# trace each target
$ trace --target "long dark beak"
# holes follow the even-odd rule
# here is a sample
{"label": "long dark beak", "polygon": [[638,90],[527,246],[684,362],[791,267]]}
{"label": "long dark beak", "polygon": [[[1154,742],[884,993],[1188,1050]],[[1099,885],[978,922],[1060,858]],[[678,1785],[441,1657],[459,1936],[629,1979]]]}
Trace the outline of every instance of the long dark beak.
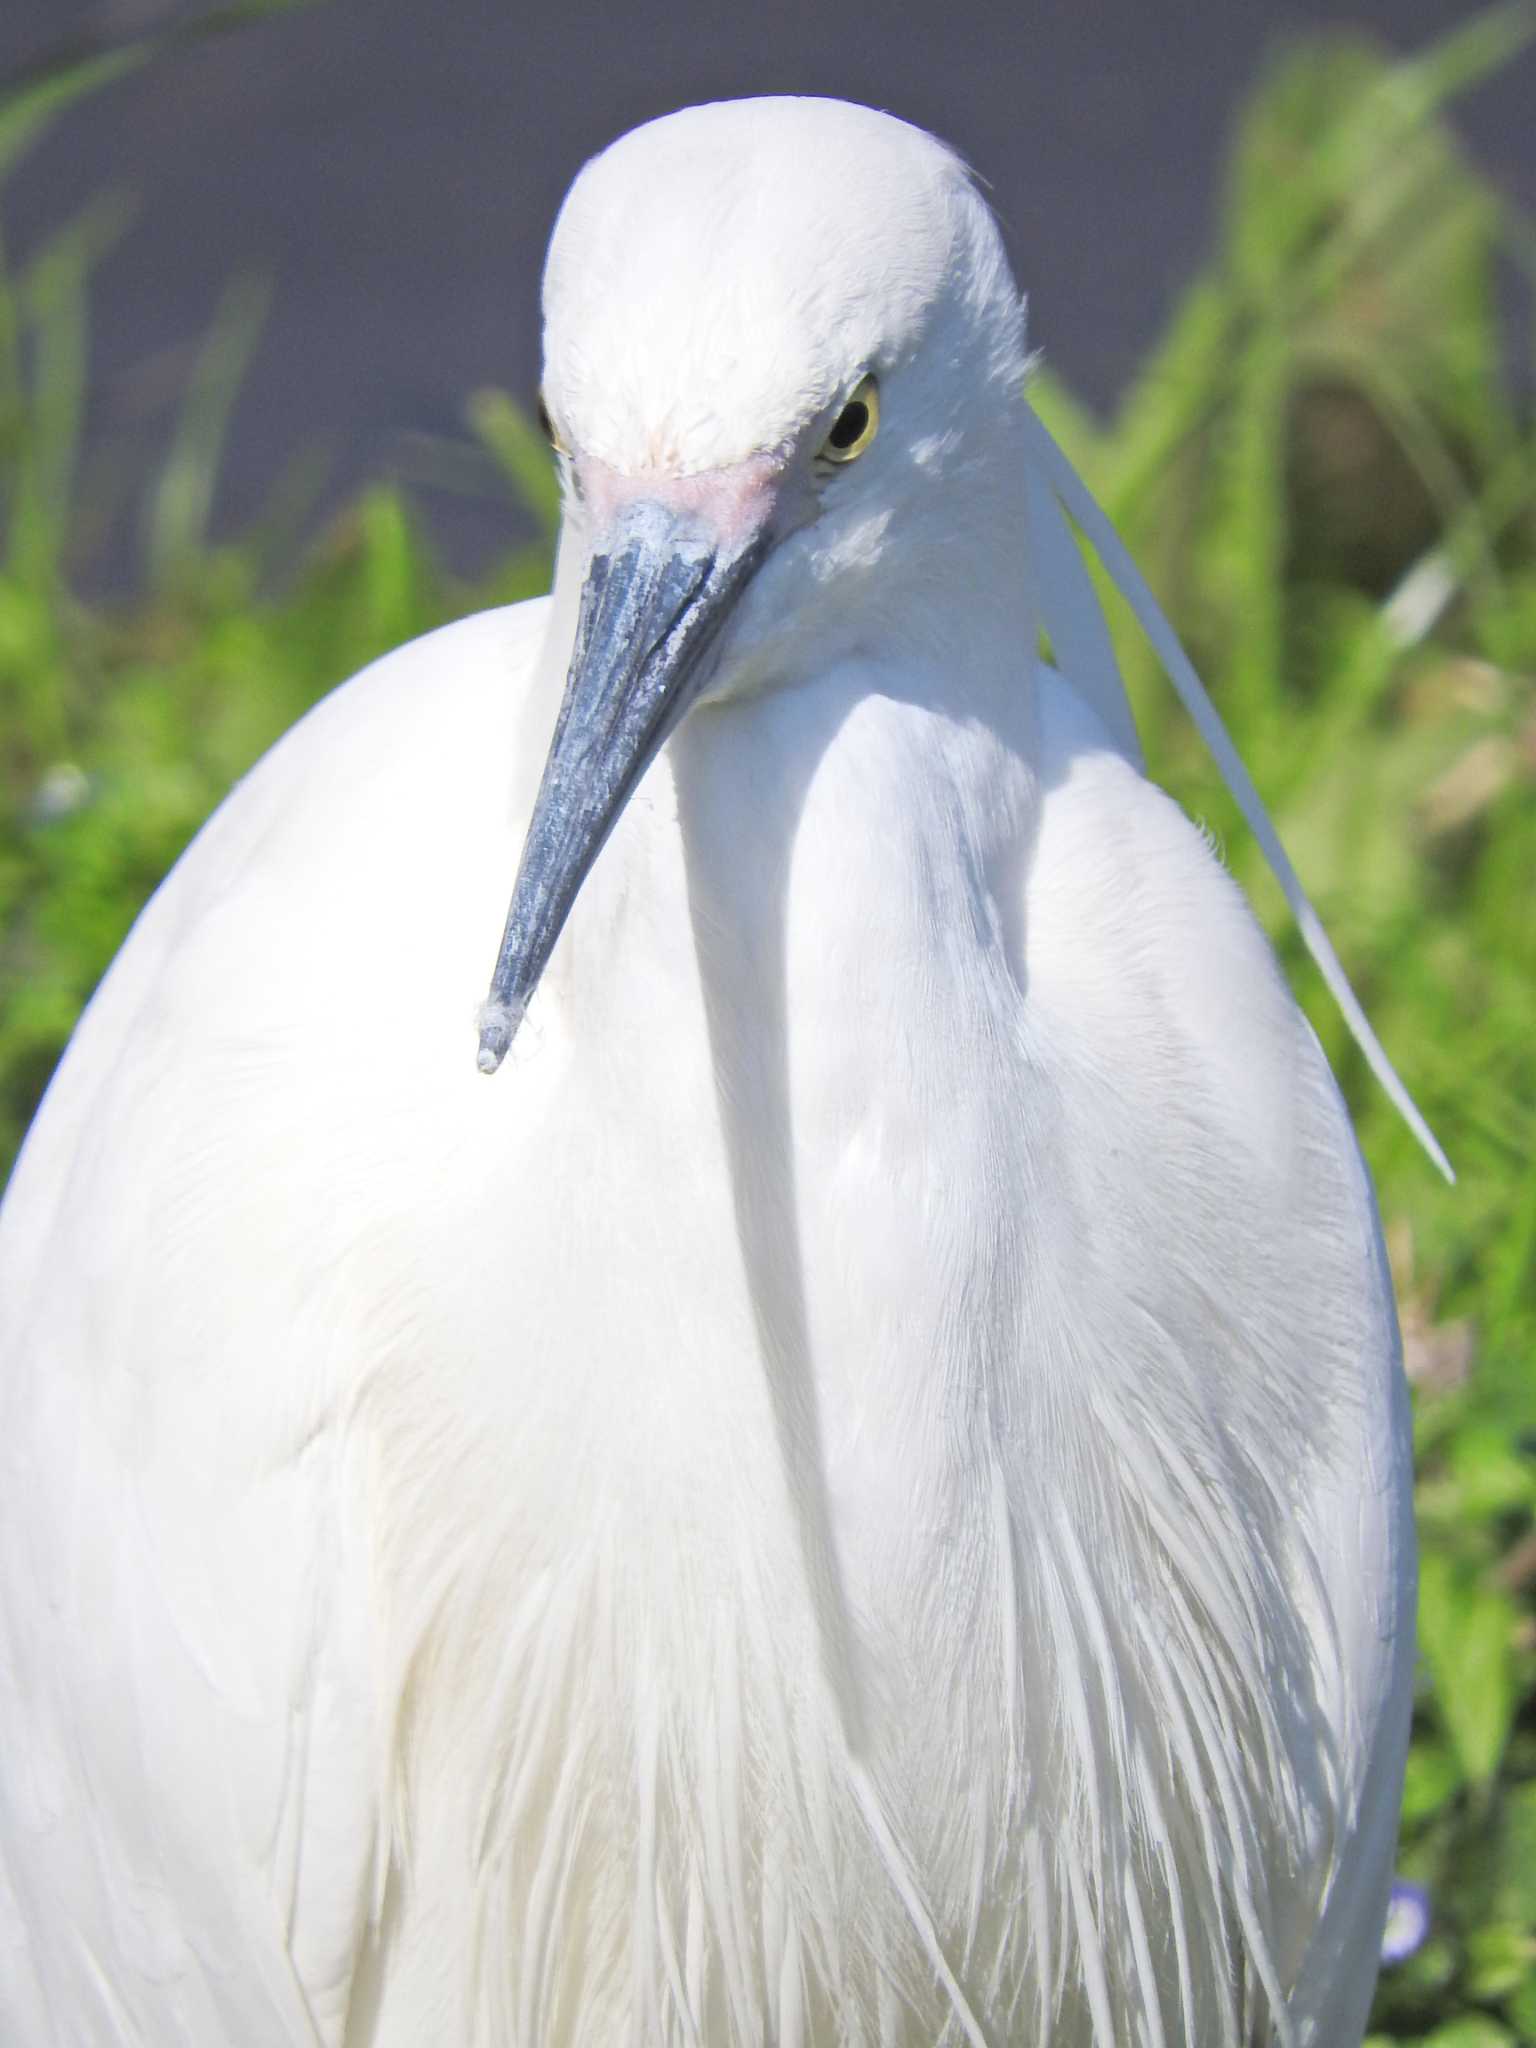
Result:
{"label": "long dark beak", "polygon": [[507,1052],[584,879],[640,779],[707,679],[709,653],[736,599],[767,550],[767,531],[758,524],[730,542],[701,535],[697,518],[646,500],[627,507],[590,558],[564,695],[529,826],[487,1003],[482,1010],[478,1065],[493,1074]]}

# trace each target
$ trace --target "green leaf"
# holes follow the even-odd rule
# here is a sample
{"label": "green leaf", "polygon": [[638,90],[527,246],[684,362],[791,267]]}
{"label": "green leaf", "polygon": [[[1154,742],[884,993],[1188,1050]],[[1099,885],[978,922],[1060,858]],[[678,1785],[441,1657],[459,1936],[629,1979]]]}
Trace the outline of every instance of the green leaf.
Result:
{"label": "green leaf", "polygon": [[1460,1513],[1475,1520],[1488,1520],[1536,1510],[1536,1462],[1516,1449],[1509,1431],[1493,1419],[1470,1421],[1458,1434],[1450,1448],[1449,1465],[1458,1490]]}
{"label": "green leaf", "polygon": [[469,403],[469,417],[480,439],[505,474],[523,504],[532,512],[542,528],[552,535],[559,525],[561,505],[558,474],[547,442],[511,399],[499,391],[487,389],[476,393]]}
{"label": "green leaf", "polygon": [[1463,1782],[1463,1771],[1458,1757],[1444,1745],[1417,1740],[1410,1750],[1407,1762],[1403,1806],[1404,1824],[1411,1825],[1430,1817],[1452,1798]]}
{"label": "green leaf", "polygon": [[1499,1922],[1472,1929],[1467,1938],[1467,1991],[1478,2002],[1494,2003],[1508,1998],[1524,1981],[1536,1960],[1536,1940],[1528,1930],[1514,1923]]}
{"label": "green leaf", "polygon": [[263,280],[235,279],[224,291],[210,334],[198,358],[167,457],[149,502],[145,555],[150,581],[159,586],[194,572],[208,544],[210,519],[230,416],[253,355],[270,301],[270,286]]}
{"label": "green leaf", "polygon": [[1507,2014],[1516,2031],[1516,2038],[1525,2043],[1536,2039],[1536,1971],[1527,1974],[1523,1982],[1506,2001]]}
{"label": "green leaf", "polygon": [[1486,2015],[1471,2014],[1452,2021],[1420,2039],[1419,2048],[1514,2048],[1515,2038],[1506,2026]]}
{"label": "green leaf", "polygon": [[71,59],[46,75],[0,89],[0,182],[4,179],[29,147],[38,140],[55,118],[73,103],[112,82],[144,61],[147,52],[139,46]]}
{"label": "green leaf", "polygon": [[1458,1569],[1446,1554],[1432,1551],[1421,1560],[1418,1636],[1432,1677],[1439,1716],[1467,1778],[1476,1786],[1484,1786],[1493,1778],[1512,1724],[1516,1704],[1513,1647],[1515,1617],[1509,1598],[1479,1577]]}

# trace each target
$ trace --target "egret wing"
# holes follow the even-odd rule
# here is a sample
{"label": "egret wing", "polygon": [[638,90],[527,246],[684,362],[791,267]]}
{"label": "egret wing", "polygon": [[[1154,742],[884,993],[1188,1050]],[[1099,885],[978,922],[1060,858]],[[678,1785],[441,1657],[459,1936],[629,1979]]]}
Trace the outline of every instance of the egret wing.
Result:
{"label": "egret wing", "polygon": [[1296,923],[1354,1037],[1385,1092],[1436,1167],[1451,1182],[1455,1177],[1445,1154],[1392,1065],[1369,1022],[1217,710],[1137,566],[1113,526],[1038,416],[1026,405],[1024,415],[1034,458],[1030,474],[1031,516],[1056,567],[1053,580],[1045,581],[1049,566],[1042,569],[1042,620],[1055,639],[1065,668],[1091,700],[1118,748],[1133,760],[1138,758],[1124,731],[1130,716],[1113,651],[1092,589],[1080,566],[1065,565],[1060,507],[1072,517],[1129,604],[1212,755],[1281,888]]}
{"label": "egret wing", "polygon": [[[1046,1315],[1023,1371],[1052,1373],[1091,1488],[1074,1599],[1046,1602],[1065,1727],[1081,1731],[1061,1752],[1085,1788],[1114,1781],[1146,1857],[1144,1921],[1178,1888],[1186,1929],[1225,1928],[1244,1964],[1238,1978],[1279,2048],[1344,2048],[1360,2039],[1377,1967],[1412,1693],[1414,1583],[1408,1414],[1391,1289],[1369,1182],[1336,1083],[1248,908],[1197,829],[1125,759],[1085,694],[1042,670],[1038,693],[1046,801],[1025,898],[1030,1043],[1040,1077],[1028,1110],[1051,1222],[1031,1296],[1074,1304],[1059,1328]],[[1249,2041],[1238,2014],[1219,2011],[1232,1973],[1215,1939],[1201,1961],[1199,1936],[1158,1995],[1192,2041]],[[1039,1519],[1043,1476],[1030,1458],[1009,1482],[1016,1527]],[[1083,1630],[1083,1613],[1106,1616],[1099,1638]]]}
{"label": "egret wing", "polygon": [[[432,753],[433,682],[443,653],[494,724],[536,648],[542,605],[477,619],[392,657],[339,692],[283,741],[216,815],[146,911],[78,1029],[20,1161],[0,1224],[0,1641],[0,1705],[7,1736],[0,1790],[0,2033],[29,2044],[337,2043],[343,2038],[354,1974],[376,1918],[387,1851],[374,1634],[378,1595],[366,1546],[369,1461],[353,1423],[360,1379],[383,1344],[392,1291],[369,1233],[369,1161],[348,1150],[322,1078],[305,1069],[304,948],[345,924],[351,901],[375,948],[380,923],[357,821],[376,802],[398,815],[402,758],[426,774],[463,772]],[[335,894],[335,918],[295,919],[286,906],[321,889]],[[472,1002],[465,982],[462,1060],[472,1086]],[[388,1129],[388,1098],[353,1127]]]}

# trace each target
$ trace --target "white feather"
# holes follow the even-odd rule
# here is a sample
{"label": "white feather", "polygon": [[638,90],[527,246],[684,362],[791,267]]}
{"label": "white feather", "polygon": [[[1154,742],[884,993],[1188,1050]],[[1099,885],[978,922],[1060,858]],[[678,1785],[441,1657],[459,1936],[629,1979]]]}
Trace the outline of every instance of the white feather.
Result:
{"label": "white feather", "polygon": [[[696,112],[625,142],[579,183],[552,260],[551,400],[577,451],[693,450],[687,488],[711,517],[751,483],[707,469],[795,429],[812,453],[823,407],[879,356],[881,433],[778,544],[737,609],[711,687],[634,796],[592,871],[503,1075],[475,1071],[472,1024],[571,644],[593,497],[572,506],[553,600],[463,622],[386,658],[307,718],[234,793],[154,900],[84,1019],[14,1176],[0,1228],[0,2033],[35,2047],[609,2048],[700,2043],[1352,2048],[1374,1979],[1411,1693],[1410,1463],[1393,1313],[1370,1190],[1334,1085],[1248,911],[1194,828],[1138,772],[1112,690],[1039,669],[1023,553],[1031,508],[1018,304],[985,209],[947,151],[867,112],[796,101]],[[1034,522],[1066,584],[1066,531]],[[1091,621],[1055,645],[1103,653]]]}
{"label": "white feather", "polygon": [[[1432,1162],[1449,1182],[1456,1180],[1450,1163],[1392,1066],[1356,998],[1324,928],[1310,902],[1221,719],[1155,599],[1118,535],[1038,416],[1028,412],[1032,450],[1044,478],[1078,523],[1145,631],[1263,851],[1305,941],[1369,1066]],[[1113,732],[1121,729],[1104,710],[1101,697],[1113,708],[1113,690],[1108,679],[1118,680],[1112,649],[1107,646],[1094,594],[1084,578],[1080,611],[1071,622],[1084,643],[1096,679],[1094,697]],[[1059,630],[1071,630],[1064,619]]]}

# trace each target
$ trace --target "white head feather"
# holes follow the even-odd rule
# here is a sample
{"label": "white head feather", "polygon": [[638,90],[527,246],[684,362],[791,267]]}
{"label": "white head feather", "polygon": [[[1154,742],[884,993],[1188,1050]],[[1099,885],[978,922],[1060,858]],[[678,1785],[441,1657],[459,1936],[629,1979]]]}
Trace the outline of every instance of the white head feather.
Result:
{"label": "white head feather", "polygon": [[617,141],[579,175],[558,219],[545,274],[546,402],[568,444],[628,475],[692,476],[769,454],[784,459],[869,370],[888,381],[893,396],[927,373],[920,416],[904,422],[904,439],[916,439],[940,415],[983,402],[1016,403],[1024,366],[1022,311],[993,219],[956,155],[917,129],[868,109],[832,100],[767,98],[702,106],[652,123]]}

